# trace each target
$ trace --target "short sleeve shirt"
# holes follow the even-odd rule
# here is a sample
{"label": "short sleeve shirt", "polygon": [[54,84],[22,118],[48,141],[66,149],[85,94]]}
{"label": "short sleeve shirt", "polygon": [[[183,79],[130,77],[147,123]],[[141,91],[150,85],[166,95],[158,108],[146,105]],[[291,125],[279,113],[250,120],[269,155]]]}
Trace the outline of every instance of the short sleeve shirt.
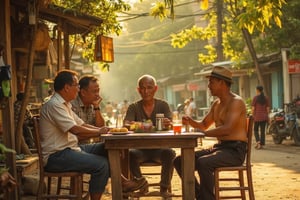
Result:
{"label": "short sleeve shirt", "polygon": [[71,102],[72,106],[72,110],[86,123],[88,124],[95,125],[96,123],[95,113],[93,105],[86,106],[83,104],[81,99],[79,95],[72,101]]}
{"label": "short sleeve shirt", "polygon": [[150,117],[147,116],[143,108],[142,101],[142,100],[130,104],[127,110],[124,120],[133,121],[145,121],[150,119],[155,127],[156,123],[156,114],[159,113],[163,113],[165,117],[170,119],[172,118],[172,114],[169,107],[168,103],[166,101],[158,99],[155,99],[155,103],[153,111]]}
{"label": "short sleeve shirt", "polygon": [[254,111],[253,116],[255,122],[260,121],[267,121],[268,119],[268,113],[267,108],[270,107],[269,99],[266,96],[266,103],[262,105],[263,104],[258,103],[257,100],[258,96],[255,96],[252,101],[252,105],[250,106],[254,107]]}
{"label": "short sleeve shirt", "polygon": [[46,103],[42,105],[40,113],[40,128],[39,126],[41,137],[41,142],[43,157],[44,165],[46,164],[48,159],[49,155],[58,151],[64,150],[65,148],[69,148],[80,151],[78,144],[78,140],[77,136],[68,131],[74,126],[77,125],[81,125],[85,122],[77,116],[71,109],[72,106],[70,102],[66,102],[58,93],[55,93]]}

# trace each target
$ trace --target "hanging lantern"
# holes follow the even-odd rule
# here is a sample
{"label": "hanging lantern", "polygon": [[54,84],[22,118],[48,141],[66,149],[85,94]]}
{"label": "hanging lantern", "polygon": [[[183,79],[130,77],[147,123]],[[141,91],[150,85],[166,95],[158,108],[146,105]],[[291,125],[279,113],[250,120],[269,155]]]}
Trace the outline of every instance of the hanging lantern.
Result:
{"label": "hanging lantern", "polygon": [[113,42],[113,40],[112,38],[101,35],[98,35],[96,38],[95,51],[94,53],[95,61],[109,62],[113,62],[114,60]]}

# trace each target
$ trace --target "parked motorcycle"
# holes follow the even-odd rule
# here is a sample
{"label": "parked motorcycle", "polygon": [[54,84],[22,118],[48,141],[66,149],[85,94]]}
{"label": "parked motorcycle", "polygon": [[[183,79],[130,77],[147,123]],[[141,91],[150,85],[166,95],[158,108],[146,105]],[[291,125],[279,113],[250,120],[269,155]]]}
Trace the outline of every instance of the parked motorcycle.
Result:
{"label": "parked motorcycle", "polygon": [[267,133],[271,134],[273,139],[274,144],[281,144],[284,139],[293,139],[295,144],[300,147],[300,99],[296,98],[292,103],[284,104],[285,106],[285,110],[279,109],[274,111],[269,115],[270,119],[270,124],[267,130]]}

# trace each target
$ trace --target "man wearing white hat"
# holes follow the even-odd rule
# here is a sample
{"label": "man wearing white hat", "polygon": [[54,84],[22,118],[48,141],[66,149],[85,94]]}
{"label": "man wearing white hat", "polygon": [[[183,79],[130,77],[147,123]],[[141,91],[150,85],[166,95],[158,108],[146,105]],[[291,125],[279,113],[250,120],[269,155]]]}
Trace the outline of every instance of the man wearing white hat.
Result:
{"label": "man wearing white hat", "polygon": [[[197,128],[207,136],[210,137],[215,137],[218,139],[218,143],[211,148],[198,151],[195,154],[195,167],[200,177],[200,183],[196,180],[195,188],[196,196],[195,194],[197,200],[215,200],[214,187],[214,171],[216,167],[233,166],[240,166],[244,161],[247,147],[246,118],[246,106],[242,98],[230,90],[232,82],[232,72],[225,67],[215,66],[207,77],[209,79],[208,88],[213,96],[217,97],[212,104],[210,111],[207,114],[200,122],[196,121],[189,117],[185,117],[183,120],[183,124],[188,124],[195,128]],[[179,155],[174,161],[174,165],[177,172],[181,177],[181,158]],[[215,125],[215,128],[208,129],[211,125]]]}

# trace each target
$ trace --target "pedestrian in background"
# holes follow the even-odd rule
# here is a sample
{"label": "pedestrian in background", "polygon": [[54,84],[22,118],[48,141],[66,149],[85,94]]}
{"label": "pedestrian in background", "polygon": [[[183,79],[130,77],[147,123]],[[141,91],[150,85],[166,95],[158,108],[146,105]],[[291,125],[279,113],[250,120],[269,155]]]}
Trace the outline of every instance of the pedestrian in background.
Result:
{"label": "pedestrian in background", "polygon": [[191,119],[197,119],[197,111],[195,102],[193,97],[192,96],[189,100],[190,104],[189,102],[188,111],[189,112],[191,117],[193,118]]}
{"label": "pedestrian in background", "polygon": [[190,110],[188,109],[190,104],[190,100],[188,99],[187,98],[184,102],[184,114],[188,116],[191,116]]}
{"label": "pedestrian in background", "polygon": [[269,117],[268,115],[270,111],[270,105],[268,97],[265,96],[263,91],[263,87],[261,86],[257,86],[256,89],[256,96],[253,98],[252,103],[252,113],[254,121],[254,133],[256,141],[256,145],[255,148],[258,149],[262,149],[265,144],[265,131],[267,123],[268,123]]}

